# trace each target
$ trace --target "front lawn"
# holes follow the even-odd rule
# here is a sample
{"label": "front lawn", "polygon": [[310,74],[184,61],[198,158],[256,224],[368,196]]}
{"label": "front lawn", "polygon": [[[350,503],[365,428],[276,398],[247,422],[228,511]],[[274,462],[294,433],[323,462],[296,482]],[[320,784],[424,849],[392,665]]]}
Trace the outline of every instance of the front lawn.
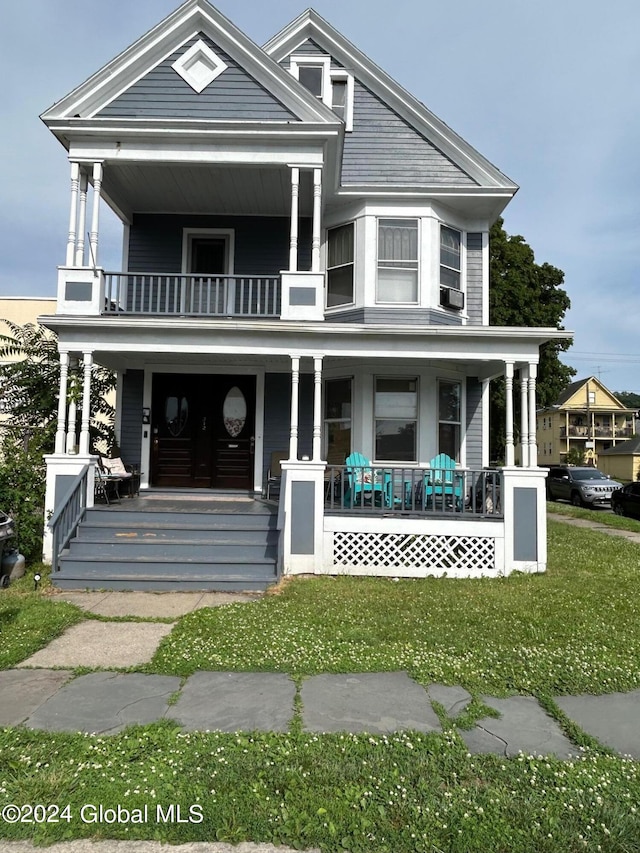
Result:
{"label": "front lawn", "polygon": [[398,581],[361,578],[318,578],[287,583],[281,594],[268,596],[254,604],[200,610],[183,618],[162,643],[148,671],[186,675],[200,669],[279,671],[304,675],[328,672],[406,670],[421,683],[461,684],[472,692],[548,694],[629,690],[640,686],[640,547],[627,541],[550,521],[549,526],[549,567],[546,575],[472,580],[427,579]]}

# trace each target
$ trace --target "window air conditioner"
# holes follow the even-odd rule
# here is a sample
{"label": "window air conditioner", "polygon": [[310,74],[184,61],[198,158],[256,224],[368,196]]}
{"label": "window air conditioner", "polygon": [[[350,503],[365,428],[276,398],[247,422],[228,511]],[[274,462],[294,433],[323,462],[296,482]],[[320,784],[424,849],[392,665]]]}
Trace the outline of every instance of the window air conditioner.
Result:
{"label": "window air conditioner", "polygon": [[440,302],[442,306],[458,310],[464,309],[464,293],[461,291],[453,288],[445,287],[440,288]]}

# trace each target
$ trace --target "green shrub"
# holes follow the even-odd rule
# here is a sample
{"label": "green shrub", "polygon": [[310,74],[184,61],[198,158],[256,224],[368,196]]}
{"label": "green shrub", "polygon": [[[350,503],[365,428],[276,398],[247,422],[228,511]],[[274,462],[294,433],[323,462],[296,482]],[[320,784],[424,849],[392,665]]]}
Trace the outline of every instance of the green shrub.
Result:
{"label": "green shrub", "polygon": [[42,444],[48,441],[44,431],[23,438],[14,433],[6,435],[2,444],[3,457],[0,463],[0,510],[10,515],[15,521],[16,536],[13,542],[28,562],[40,560],[42,555],[43,513],[46,478],[46,472],[43,454],[49,449]]}

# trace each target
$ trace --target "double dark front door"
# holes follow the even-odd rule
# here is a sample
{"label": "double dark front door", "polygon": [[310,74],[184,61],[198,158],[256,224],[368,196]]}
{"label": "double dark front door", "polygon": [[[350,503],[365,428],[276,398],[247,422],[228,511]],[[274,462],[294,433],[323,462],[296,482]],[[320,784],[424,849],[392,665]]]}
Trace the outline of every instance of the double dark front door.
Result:
{"label": "double dark front door", "polygon": [[204,375],[154,374],[153,385],[151,485],[160,487],[234,489],[253,489],[255,409],[255,377],[242,375]]}

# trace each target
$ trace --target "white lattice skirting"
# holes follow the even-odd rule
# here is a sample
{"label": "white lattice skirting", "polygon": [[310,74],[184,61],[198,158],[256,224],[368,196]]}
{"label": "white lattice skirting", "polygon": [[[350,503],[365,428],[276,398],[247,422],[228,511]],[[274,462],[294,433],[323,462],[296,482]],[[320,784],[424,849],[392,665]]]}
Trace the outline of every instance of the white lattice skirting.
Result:
{"label": "white lattice skirting", "polygon": [[336,573],[377,574],[407,576],[445,575],[463,577],[498,574],[496,566],[496,543],[493,537],[468,535],[441,535],[406,533],[377,533],[334,531],[333,536],[333,566]]}

